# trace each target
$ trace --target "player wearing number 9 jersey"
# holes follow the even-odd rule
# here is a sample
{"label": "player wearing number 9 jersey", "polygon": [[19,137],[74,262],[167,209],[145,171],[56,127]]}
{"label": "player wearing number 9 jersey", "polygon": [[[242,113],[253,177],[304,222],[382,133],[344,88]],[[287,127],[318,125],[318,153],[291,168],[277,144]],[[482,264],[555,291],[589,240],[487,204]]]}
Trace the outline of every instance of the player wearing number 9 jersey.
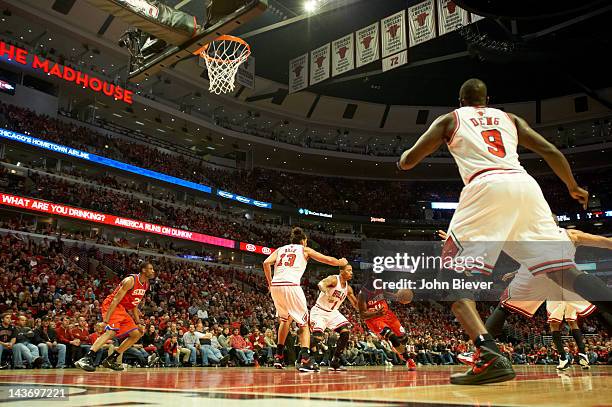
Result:
{"label": "player wearing number 9 jersey", "polygon": [[123,370],[122,366],[117,361],[117,357],[139,340],[145,331],[141,328],[139,330],[140,316],[139,305],[142,301],[149,287],[149,280],[153,278],[155,272],[151,263],[146,263],[141,264],[140,274],[132,274],[122,280],[121,284],[103,301],[101,308],[103,322],[106,326],[105,331],[94,343],[88,353],[74,364],[85,371],[95,371],[93,360],[97,351],[110,339],[116,338],[126,338],[113,354],[109,355],[102,363],[103,366],[115,370]]}
{"label": "player wearing number 9 jersey", "polygon": [[[604,311],[610,311],[612,305],[604,300],[612,297],[612,291],[597,277],[578,271],[573,261],[563,255],[570,251],[571,243],[565,234],[559,234],[550,209],[537,182],[523,170],[518,161],[517,146],[522,146],[540,155],[567,187],[569,194],[586,208],[588,201],[588,192],[578,186],[568,162],[559,150],[531,128],[522,118],[486,106],[488,101],[486,85],[479,79],[470,79],[462,85],[459,96],[461,108],[437,118],[411,149],[404,152],[398,163],[400,170],[410,170],[446,142],[457,164],[465,185],[461,193],[458,206],[451,221],[441,257],[482,258],[484,266],[470,268],[471,274],[487,275],[491,273],[499,255],[502,250],[528,269],[542,273],[564,288],[577,293]],[[453,312],[474,343],[478,351],[471,369],[464,374],[456,374],[451,377],[451,384],[481,384],[505,381],[516,377],[511,364],[500,352],[481,320],[469,293],[462,293],[452,307]]]}
{"label": "player wearing number 9 jersey", "polygon": [[[310,332],[308,324],[308,310],[306,298],[300,284],[302,276],[306,268],[308,259],[311,258],[322,263],[337,267],[348,265],[347,259],[339,259],[321,254],[307,246],[307,237],[301,228],[296,227],[291,230],[290,244],[281,247],[274,251],[263,263],[263,268],[280,323],[278,332],[277,353],[275,357],[275,368],[283,368],[284,345],[292,321],[295,320],[299,328],[298,335],[301,348],[298,370],[302,372],[310,372],[316,370],[310,359]],[[272,278],[272,266],[274,266],[274,275]]]}

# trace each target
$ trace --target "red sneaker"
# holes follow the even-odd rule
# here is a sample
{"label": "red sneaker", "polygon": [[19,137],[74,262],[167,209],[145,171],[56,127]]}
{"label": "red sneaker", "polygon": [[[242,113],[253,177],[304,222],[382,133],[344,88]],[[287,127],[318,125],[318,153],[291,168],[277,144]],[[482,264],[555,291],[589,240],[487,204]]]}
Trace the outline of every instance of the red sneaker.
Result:
{"label": "red sneaker", "polygon": [[406,363],[407,368],[408,366],[409,371],[415,371],[417,367],[416,363],[414,362],[412,358],[409,358],[407,362]]}

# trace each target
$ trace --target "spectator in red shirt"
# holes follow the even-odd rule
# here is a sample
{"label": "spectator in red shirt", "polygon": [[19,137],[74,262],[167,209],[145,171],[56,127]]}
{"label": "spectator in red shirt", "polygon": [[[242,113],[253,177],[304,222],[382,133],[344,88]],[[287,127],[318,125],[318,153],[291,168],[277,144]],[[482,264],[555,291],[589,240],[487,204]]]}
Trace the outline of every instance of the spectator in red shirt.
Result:
{"label": "spectator in red shirt", "polygon": [[234,327],[232,336],[230,336],[230,344],[233,349],[235,349],[236,354],[240,361],[245,365],[249,366],[254,365],[254,354],[252,350],[248,349],[247,341],[239,334],[239,329]]}
{"label": "spectator in red shirt", "polygon": [[168,338],[167,338],[164,344],[164,351],[165,365],[167,366],[178,367],[179,363],[178,340],[178,334],[174,333]]}
{"label": "spectator in red shirt", "polygon": [[57,328],[56,326],[56,331],[58,342],[66,345],[67,350],[66,363],[67,366],[73,366],[72,360],[78,360],[73,357],[74,352],[74,348],[78,349],[80,345],[80,340],[77,338],[73,338],[71,331],[71,320],[69,316],[64,316],[61,323]]}
{"label": "spectator in red shirt", "polygon": [[79,343],[73,345],[72,354],[73,360],[78,360],[91,349],[91,344],[89,344],[89,331],[87,322],[84,317],[78,317],[78,321],[76,326],[72,327],[73,328],[69,331],[74,341],[78,339]]}

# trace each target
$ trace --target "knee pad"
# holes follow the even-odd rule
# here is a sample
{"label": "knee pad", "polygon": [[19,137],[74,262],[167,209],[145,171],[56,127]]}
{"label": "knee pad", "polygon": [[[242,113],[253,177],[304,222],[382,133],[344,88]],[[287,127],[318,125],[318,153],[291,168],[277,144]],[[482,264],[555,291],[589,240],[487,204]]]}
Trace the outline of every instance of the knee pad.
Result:
{"label": "knee pad", "polygon": [[396,334],[391,334],[389,338],[388,338],[392,345],[396,348],[401,345],[402,342],[401,342],[400,338],[395,335]]}
{"label": "knee pad", "polygon": [[391,336],[389,335],[394,335],[392,331],[389,327],[385,327],[381,330],[380,335],[380,336],[384,338],[388,338]]}

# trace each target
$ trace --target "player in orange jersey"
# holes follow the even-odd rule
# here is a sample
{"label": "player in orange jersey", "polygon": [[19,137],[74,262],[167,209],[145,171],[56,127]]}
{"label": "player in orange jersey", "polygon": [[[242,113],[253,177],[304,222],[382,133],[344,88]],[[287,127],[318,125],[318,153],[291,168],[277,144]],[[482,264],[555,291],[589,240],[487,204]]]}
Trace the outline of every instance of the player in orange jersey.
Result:
{"label": "player in orange jersey", "polygon": [[358,304],[360,316],[367,326],[369,330],[383,339],[389,340],[398,354],[402,356],[410,370],[416,370],[416,365],[410,356],[406,348],[408,337],[404,328],[397,317],[390,308],[386,299],[396,300],[396,294],[379,289],[375,289],[372,285],[372,276],[370,282],[363,285],[358,296]]}
{"label": "player in orange jersey", "polygon": [[109,339],[118,338],[126,338],[117,349],[102,362],[102,366],[115,370],[124,370],[117,358],[139,340],[144,333],[144,328],[140,324],[140,312],[138,308],[149,286],[149,281],[156,275],[152,263],[145,262],[141,266],[139,274],[133,274],[123,279],[121,283],[102,303],[101,309],[105,326],[105,332],[95,342],[87,354],[75,363],[76,367],[86,371],[96,371],[93,361],[96,353]]}

